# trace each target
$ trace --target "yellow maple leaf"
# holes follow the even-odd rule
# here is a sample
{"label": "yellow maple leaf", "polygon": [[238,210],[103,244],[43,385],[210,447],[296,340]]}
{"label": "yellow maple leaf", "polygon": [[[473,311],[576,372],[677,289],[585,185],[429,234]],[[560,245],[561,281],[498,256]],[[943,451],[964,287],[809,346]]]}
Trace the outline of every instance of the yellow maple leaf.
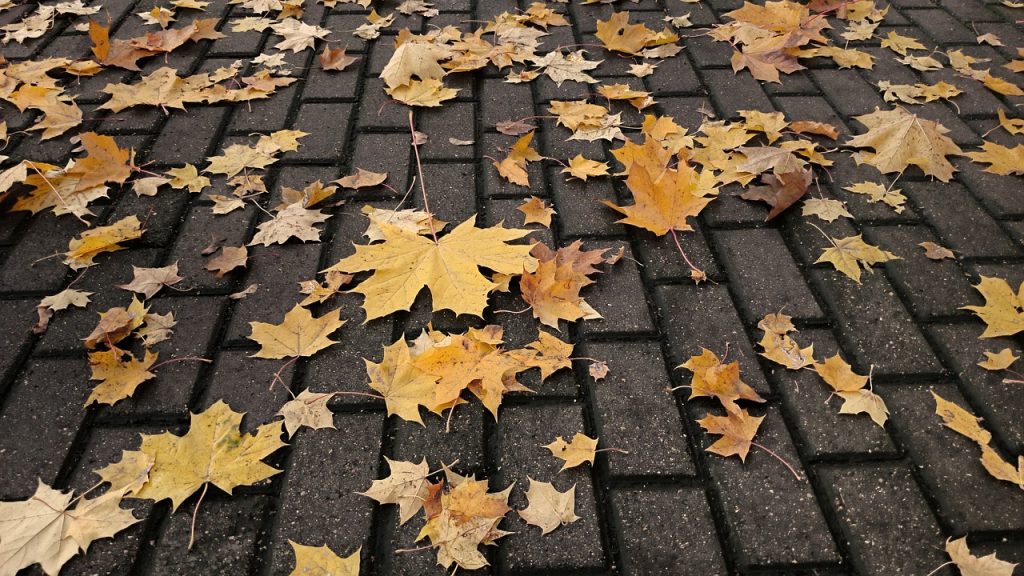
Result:
{"label": "yellow maple leaf", "polygon": [[244,414],[235,412],[223,401],[219,401],[204,412],[191,414],[189,431],[182,437],[167,432],[156,435],[143,434],[139,452],[149,456],[153,462],[148,481],[133,493],[135,497],[155,500],[172,499],[172,510],[176,510],[186,499],[204,485],[211,484],[230,494],[235,487],[251,485],[281,472],[261,460],[287,444],[281,441],[282,422],[261,425],[254,434],[240,434],[239,429]]}
{"label": "yellow maple leaf", "polygon": [[343,259],[328,269],[351,273],[373,271],[372,275],[351,290],[366,296],[363,305],[368,321],[399,310],[409,310],[417,294],[425,287],[430,291],[434,310],[448,309],[456,313],[482,316],[489,294],[497,285],[480,272],[480,267],[507,274],[520,274],[537,270],[537,260],[529,254],[531,246],[507,244],[528,234],[528,230],[503,228],[500,224],[489,228],[476,228],[474,215],[446,235],[434,240],[390,225],[382,221],[376,221],[386,239],[383,243],[357,246],[354,254]]}
{"label": "yellow maple leaf", "polygon": [[528,477],[530,484],[526,494],[528,501],[528,506],[518,511],[521,518],[529,524],[540,527],[544,536],[559,527],[572,523],[580,519],[575,513],[575,484],[564,492],[560,492],[550,483],[537,481]]}
{"label": "yellow maple leaf", "polygon": [[373,499],[382,504],[399,504],[400,524],[403,524],[413,517],[424,505],[428,498],[431,484],[427,479],[430,474],[430,470],[425,457],[418,465],[412,462],[393,460],[385,456],[384,460],[388,463],[390,474],[385,478],[372,481],[370,488],[360,494]]}
{"label": "yellow maple leaf", "polygon": [[285,429],[289,438],[294,436],[299,429],[304,426],[312,429],[335,428],[333,421],[333,414],[327,406],[328,401],[333,397],[335,393],[323,393],[313,392],[308,389],[304,389],[297,396],[285,403],[276,415],[283,417]]}
{"label": "yellow maple leaf", "polygon": [[991,440],[991,433],[983,428],[980,424],[981,420],[958,405],[943,398],[933,391],[931,393],[936,403],[935,413],[942,419],[945,426],[983,446],[988,444]]}
{"label": "yellow maple leaf", "polygon": [[143,359],[139,360],[128,354],[128,360],[124,360],[125,352],[116,348],[108,350],[89,353],[89,361],[91,368],[90,380],[98,380],[102,381],[92,391],[86,402],[86,406],[95,403],[112,405],[121,400],[132,396],[139,385],[155,377],[153,373],[149,371],[158,358],[158,354],[151,352],[147,350]]}
{"label": "yellow maple leaf", "polygon": [[1019,175],[1024,174],[1024,145],[1019,144],[1012,148],[987,141],[983,141],[982,150],[978,151],[967,152],[966,155],[974,162],[990,164],[983,171],[1001,175]]}
{"label": "yellow maple leaf", "polygon": [[722,364],[719,358],[710,350],[702,348],[701,354],[693,356],[680,366],[694,373],[690,385],[691,393],[689,399],[701,397],[713,397],[719,400],[729,413],[737,413],[741,410],[735,401],[741,399],[756,402],[766,402],[755,390],[740,379],[739,361],[735,361],[727,364]]}
{"label": "yellow maple leaf", "polygon": [[527,169],[528,162],[540,160],[542,156],[530,145],[534,136],[534,131],[531,131],[519,138],[510,150],[508,155],[500,161],[493,162],[500,175],[508,181],[521,186],[530,187]]}
{"label": "yellow maple leaf", "polygon": [[824,250],[816,263],[829,262],[840,272],[846,275],[859,284],[861,276],[861,267],[869,271],[871,265],[899,259],[896,255],[864,242],[861,235],[838,239],[828,238],[833,246]]}
{"label": "yellow maple leaf", "polygon": [[730,412],[725,416],[708,415],[696,422],[709,433],[722,436],[705,450],[725,457],[736,455],[744,462],[760,425],[764,417],[754,417],[741,408],[738,412]]}
{"label": "yellow maple leaf", "polygon": [[357,548],[354,552],[345,558],[341,558],[325,545],[317,547],[304,545],[288,540],[294,552],[296,559],[295,567],[289,576],[358,576],[360,568],[360,556],[361,548]]}
{"label": "yellow maple leaf", "polygon": [[852,146],[874,148],[874,152],[858,152],[853,156],[857,162],[873,165],[883,173],[902,172],[910,165],[918,166],[927,175],[933,176],[943,182],[950,180],[955,169],[945,156],[962,154],[962,150],[947,136],[948,130],[936,122],[924,119],[898,107],[884,112],[878,109],[871,113],[854,118],[868,128],[868,132],[854,137],[846,143]]}
{"label": "yellow maple leaf", "polygon": [[577,432],[570,442],[566,443],[560,435],[553,442],[543,447],[548,449],[554,456],[565,461],[560,472],[587,462],[593,465],[598,442],[598,438],[592,438],[582,433]]}
{"label": "yellow maple leaf", "polygon": [[424,425],[419,412],[420,405],[429,408],[435,406],[435,388],[439,378],[421,369],[414,363],[408,346],[402,338],[390,345],[385,347],[382,362],[376,363],[364,359],[370,387],[384,396],[388,415],[396,415],[405,420]]}
{"label": "yellow maple leaf", "polygon": [[965,306],[961,308],[974,312],[987,325],[986,330],[982,333],[981,338],[989,338],[1014,335],[1024,330],[1024,282],[1019,288],[1016,294],[1006,280],[992,277],[981,276],[981,281],[975,287],[981,294],[985,300],[984,306]]}
{"label": "yellow maple leaf", "polygon": [[541,199],[535,196],[530,196],[532,197],[516,208],[524,214],[524,225],[535,223],[540,225],[546,228],[550,228],[552,215],[556,214],[555,210],[548,205]]}
{"label": "yellow maple leaf", "polygon": [[606,162],[600,162],[583,157],[581,153],[569,160],[568,165],[560,172],[569,174],[573,177],[586,181],[591,177],[603,176],[607,176],[609,167]]}
{"label": "yellow maple leaf", "polygon": [[408,83],[394,88],[387,88],[386,92],[393,98],[398,101],[411,106],[434,107],[441,106],[441,102],[455,98],[460,89],[446,88],[440,79],[427,79],[425,80],[412,80]]}
{"label": "yellow maple leaf", "polygon": [[1010,348],[1005,348],[998,352],[982,351],[986,358],[984,361],[978,363],[977,365],[987,370],[994,371],[1004,370],[1008,368],[1019,359]]}
{"label": "yellow maple leaf", "polygon": [[671,230],[686,231],[693,230],[687,222],[688,218],[697,216],[707,204],[713,200],[714,189],[702,188],[696,171],[684,162],[680,162],[678,168],[673,170],[666,169],[660,174],[652,174],[646,166],[636,163],[630,168],[626,183],[635,200],[634,205],[620,207],[605,199],[602,203],[626,216],[617,222],[628,224],[646,229],[659,236],[667,234]]}
{"label": "yellow maple leaf", "polygon": [[69,248],[65,255],[64,263],[68,265],[74,270],[78,270],[94,265],[93,259],[100,253],[118,251],[125,248],[118,243],[140,238],[143,233],[140,222],[136,216],[132,215],[124,218],[108,226],[103,226],[84,231],[79,237],[71,240],[69,244]]}
{"label": "yellow maple leaf", "polygon": [[310,356],[323,349],[337,343],[328,337],[346,322],[340,319],[340,309],[335,309],[315,319],[310,311],[300,305],[295,305],[285,316],[281,324],[272,324],[261,322],[250,322],[251,332],[249,338],[259,343],[262,348],[253,356],[258,358],[279,359],[290,357],[305,357]]}

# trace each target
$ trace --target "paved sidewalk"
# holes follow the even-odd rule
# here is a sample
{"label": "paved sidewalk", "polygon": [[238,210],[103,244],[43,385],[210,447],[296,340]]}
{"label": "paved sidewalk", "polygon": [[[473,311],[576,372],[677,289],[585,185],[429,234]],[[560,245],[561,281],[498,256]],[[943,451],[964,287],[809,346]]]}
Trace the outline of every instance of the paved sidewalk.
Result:
{"label": "paved sidewalk", "polygon": [[[411,552],[420,520],[399,527],[397,510],[356,494],[389,472],[384,458],[456,464],[499,490],[516,481],[511,507],[524,507],[527,477],[576,486],[578,522],[544,536],[511,513],[501,527],[517,533],[485,549],[492,566],[474,575],[923,575],[947,561],[945,539],[967,535],[973,552],[1024,563],[1024,491],[987,475],[971,442],[940,426],[930,390],[981,415],[1002,455],[1024,454],[1024,389],[976,366],[983,350],[1024,350],[1024,336],[979,341],[984,324],[960,306],[982,303],[972,286],[983,275],[1024,282],[1024,177],[988,175],[966,158],[951,159],[960,171],[945,185],[908,172],[899,181],[909,203],[901,214],[840,189],[860,180],[888,181],[841,150],[827,178],[818,173],[823,193],[843,199],[855,218],[829,224],[833,236],[857,235],[902,257],[864,274],[862,286],[815,261],[827,243],[796,207],[766,225],[764,204],[740,200],[738,186],[726,186],[684,239],[690,256],[712,279],[695,287],[670,238],[626,227],[598,200],[632,203],[621,177],[568,182],[554,161],[530,164],[531,190],[502,181],[486,156],[499,156],[516,140],[494,130],[500,121],[547,114],[547,100],[589,97],[593,87],[547,80],[509,85],[491,68],[445,79],[462,92],[439,109],[416,109],[416,128],[430,136],[421,153],[431,207],[444,221],[522,224],[517,207],[532,194],[548,200],[558,212],[550,229],[535,235],[562,246],[581,238],[588,248],[625,246],[626,257],[582,293],[605,320],[579,322],[561,334],[584,356],[608,361],[610,376],[595,383],[582,360],[541,384],[535,374],[522,378],[537,394],[510,394],[496,423],[477,401],[457,410],[448,434],[440,417],[425,417],[426,428],[386,415],[383,403],[350,395],[331,400],[337,430],[304,430],[266,461],[285,470],[270,481],[229,495],[211,489],[198,520],[196,549],[186,553],[194,497],[174,515],[168,502],[128,501],[144,521],[72,559],[61,574],[288,574],[295,564],[288,539],[348,554],[362,547],[362,575],[443,574],[432,551]],[[86,490],[98,480],[92,471],[137,448],[139,433],[186,432],[189,416],[222,399],[246,417],[246,430],[272,420],[288,395],[268,386],[281,363],[250,358],[249,321],[276,322],[301,298],[296,287],[364,243],[363,203],[392,208],[398,197],[375,188],[333,208],[320,242],[250,247],[250,266],[216,279],[201,251],[217,236],[226,246],[247,243],[266,215],[252,205],[216,218],[202,196],[177,190],[143,198],[115,187],[110,198],[91,205],[100,225],[134,214],[148,220],[145,235],[122,252],[103,255],[74,287],[95,293],[88,308],[59,312],[43,336],[31,335],[39,299],[64,289],[77,275],[56,257],[83,228],[71,215],[0,213],[0,500],[25,499],[41,480],[62,489]],[[368,12],[353,4],[331,8],[306,0],[304,21],[326,27],[361,60],[342,72],[324,73],[313,50],[285,54],[299,80],[262,102],[189,106],[187,111],[141,107],[114,114],[98,110],[104,85],[138,77],[115,67],[69,87],[88,118],[81,129],[110,134],[151,172],[204,161],[252,135],[291,127],[310,134],[266,171],[266,207],[278,205],[281,188],[332,180],[360,168],[389,173],[389,185],[404,192],[416,172],[405,107],[389,101],[378,75],[392,54],[396,31],[481,21],[530,5],[512,0],[434,0],[441,13],[433,18],[400,16],[375,42],[351,37]],[[595,21],[619,9],[660,30],[663,16],[690,13],[694,28],[681,30],[683,51],[643,80],[624,74],[633,61],[588,45],[591,58],[606,60],[592,75],[650,91],[658,104],[646,111],[669,116],[694,132],[708,110],[721,119],[739,119],[738,110],[784,111],[788,119],[830,122],[840,129],[839,143],[864,130],[851,117],[892,105],[883,102],[875,82],[954,81],[965,96],[914,107],[913,112],[940,122],[963,149],[978,147],[1002,108],[1019,117],[1024,99],[998,96],[946,69],[921,74],[899,64],[875,41],[861,48],[876,57],[874,70],[839,69],[824,60],[768,86],[730,68],[731,47],[696,34],[742,4],[739,0],[644,0],[611,5],[549,4],[566,14],[572,26],[550,28],[543,47],[594,43]],[[160,357],[203,356],[214,361],[170,364],[131,398],[112,407],[81,408],[92,387],[82,339],[95,327],[98,312],[127,304],[131,266],[158,267],[176,262],[185,281],[151,300],[152,312],[173,312],[179,324]],[[340,343],[289,367],[282,376],[290,388],[369,392],[363,358],[380,361],[383,346],[428,327],[461,333],[469,324],[447,313],[432,313],[425,291],[411,310],[363,324],[362,297],[345,293],[314,312],[342,307]],[[794,464],[805,479],[799,482],[765,452],[753,449],[745,463],[703,451],[714,440],[695,423],[713,404],[686,400],[690,372],[675,368],[704,346],[720,353],[727,343],[747,382],[768,400],[758,440]],[[959,48],[1000,68],[1024,45],[1020,10],[981,0],[894,0],[877,36],[896,30],[934,48]],[[892,412],[884,430],[863,417],[842,416],[814,373],[788,371],[755,353],[761,317],[781,310],[795,318],[802,346],[813,342],[819,359],[840,352],[861,374],[873,367],[873,386]],[[182,74],[211,70],[259,55],[279,40],[268,32],[229,33],[231,22],[252,14],[218,0],[203,12],[179,10],[177,27],[192,17],[218,17],[227,36],[142,61],[144,74],[168,63]],[[38,40],[2,47],[7,60],[88,56],[89,35],[59,26]],[[561,463],[539,446],[580,431],[630,453],[600,452],[595,463],[555,475]],[[534,143],[542,156],[614,160],[606,143],[566,142],[567,131],[544,118]],[[72,157],[71,132],[49,141],[17,133],[2,154],[63,165]],[[524,306],[517,296],[494,294],[485,320],[503,325],[510,348],[535,340],[538,323],[528,316],[492,313]],[[134,14],[155,4],[130,0],[101,0],[118,39],[147,31]],[[955,260],[929,261],[916,245],[927,240],[953,249]],[[3,102],[0,107],[12,133],[29,125],[30,116]],[[1006,46],[977,45],[975,36],[994,32]],[[0,24],[25,16],[25,6],[0,14]],[[255,283],[259,290],[241,301],[227,296]],[[380,13],[392,13],[398,2],[373,3]],[[628,126],[643,121],[632,109],[622,116]],[[475,141],[473,146],[449,145],[449,138]]]}

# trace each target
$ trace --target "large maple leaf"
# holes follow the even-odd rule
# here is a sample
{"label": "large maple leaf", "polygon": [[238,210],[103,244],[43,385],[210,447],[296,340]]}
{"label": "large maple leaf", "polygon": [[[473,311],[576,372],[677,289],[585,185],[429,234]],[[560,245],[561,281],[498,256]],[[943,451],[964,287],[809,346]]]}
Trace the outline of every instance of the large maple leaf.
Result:
{"label": "large maple leaf", "polygon": [[635,205],[620,207],[608,201],[601,201],[607,206],[626,216],[618,222],[640,227],[650,231],[659,236],[667,234],[671,230],[686,231],[693,230],[687,222],[688,217],[696,217],[713,198],[711,190],[701,189],[698,175],[694,169],[682,162],[676,170],[666,170],[660,175],[650,173],[647,166],[637,163],[630,168],[626,183],[635,198]]}
{"label": "large maple leaf", "polygon": [[158,501],[169,498],[175,510],[191,495],[206,484],[212,484],[230,494],[235,487],[249,485],[266,479],[280,472],[261,460],[285,445],[280,439],[283,424],[279,421],[260,426],[254,435],[241,435],[238,430],[244,414],[233,411],[224,401],[219,401],[204,412],[191,415],[190,430],[183,436],[176,436],[170,433],[155,435],[143,435],[140,452],[152,458],[153,463],[148,482],[134,492],[134,496]]}
{"label": "large maple leaf", "polygon": [[86,550],[93,540],[111,537],[138,521],[130,511],[119,507],[123,492],[112,490],[99,497],[91,499],[74,498],[72,493],[62,493],[39,481],[36,491],[30,499],[18,502],[0,502],[0,533],[4,536],[0,541],[0,574],[14,576],[20,569],[38,563],[46,574],[56,576],[64,564],[82,550]]}
{"label": "large maple leaf", "polygon": [[920,118],[901,108],[885,111],[877,110],[854,118],[868,128],[868,132],[854,137],[847,142],[851,147],[874,148],[874,152],[858,152],[853,156],[857,162],[873,165],[883,173],[902,172],[911,165],[917,166],[927,175],[933,176],[944,183],[950,180],[955,169],[945,156],[963,154],[962,150],[946,135],[950,131],[936,122]]}
{"label": "large maple leaf", "polygon": [[982,333],[981,338],[990,338],[1002,336],[1011,336],[1024,330],[1024,283],[1022,283],[1016,293],[1005,279],[982,276],[979,284],[974,287],[981,293],[985,300],[985,306],[965,306],[961,308],[974,312],[987,325],[986,330]]}
{"label": "large maple leaf", "polygon": [[487,303],[487,296],[497,285],[479,271],[481,266],[503,274],[520,274],[537,270],[537,260],[530,255],[531,246],[507,244],[528,234],[529,230],[504,228],[500,224],[489,228],[476,228],[474,215],[446,235],[435,240],[377,221],[385,239],[384,243],[369,245],[356,245],[356,253],[343,259],[328,269],[351,273],[373,271],[372,275],[352,290],[365,296],[363,306],[369,321],[399,310],[409,310],[417,294],[426,286],[430,291],[434,310],[448,309],[458,314],[482,315]]}
{"label": "large maple leaf", "polygon": [[261,322],[250,322],[251,332],[249,338],[261,344],[261,348],[254,356],[259,358],[278,359],[289,357],[308,357],[325,348],[337,343],[328,337],[345,323],[340,317],[340,309],[335,309],[315,319],[306,308],[296,304],[285,316],[281,324],[272,324]]}

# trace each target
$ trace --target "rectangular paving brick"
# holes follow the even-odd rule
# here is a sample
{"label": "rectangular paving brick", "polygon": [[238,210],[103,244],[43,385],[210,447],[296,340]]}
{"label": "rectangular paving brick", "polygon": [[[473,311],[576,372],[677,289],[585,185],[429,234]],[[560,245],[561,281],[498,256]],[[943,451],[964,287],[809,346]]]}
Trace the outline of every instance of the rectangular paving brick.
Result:
{"label": "rectangular paving brick", "polygon": [[725,287],[705,283],[700,286],[688,285],[659,286],[655,290],[655,300],[664,333],[672,353],[671,362],[678,365],[683,363],[692,356],[701,354],[701,347],[711,349],[721,358],[728,345],[730,361],[739,361],[742,379],[747,383],[762,392],[767,390],[767,383],[760,369],[758,359]]}
{"label": "rectangular paving brick", "polygon": [[378,465],[381,436],[381,416],[377,414],[346,414],[337,418],[338,429],[303,430],[293,441],[277,512],[277,518],[272,536],[270,559],[271,573],[277,575],[290,574],[294,566],[293,551],[286,541],[291,540],[310,545],[326,545],[344,557],[361,547],[368,554],[367,542],[374,501],[357,493],[367,490],[373,479],[380,478]]}
{"label": "rectangular paving brick", "polygon": [[598,382],[588,378],[588,385],[595,407],[596,430],[606,444],[626,451],[629,453],[608,452],[607,459],[609,471],[614,475],[693,475],[695,470],[687,449],[686,437],[677,406],[670,389],[672,385],[666,370],[659,344],[655,342],[639,343],[587,343],[580,353],[607,362],[610,371],[606,377]]}
{"label": "rectangular paving brick", "polygon": [[622,574],[641,576],[706,576],[723,575],[727,573],[706,499],[702,490],[691,488],[654,488],[645,490],[635,489],[617,490],[613,492],[612,501],[622,528],[620,546],[623,558]]}
{"label": "rectangular paving brick", "polygon": [[[89,369],[85,358],[63,359],[33,359],[12,385],[0,414],[0,497],[4,500],[22,499],[31,496],[39,480],[53,484],[86,413],[82,408],[91,388],[88,382]],[[55,395],[68,401],[53,402]]]}
{"label": "rectangular paving brick", "polygon": [[498,436],[495,446],[501,450],[499,474],[491,479],[492,490],[499,490],[514,482],[521,491],[513,491],[510,503],[515,509],[526,506],[525,492],[529,484],[527,477],[554,483],[558,491],[565,491],[571,486],[576,485],[576,513],[581,519],[541,538],[539,528],[527,526],[519,517],[510,518],[505,529],[519,532],[516,538],[510,538],[499,547],[500,565],[512,570],[556,570],[561,568],[596,569],[605,566],[605,554],[599,525],[600,519],[588,464],[558,473],[562,463],[543,447],[560,435],[568,442],[576,432],[585,432],[581,408],[573,405],[540,405],[536,406],[519,406],[506,410],[498,424]]}
{"label": "rectangular paving brick", "polygon": [[[854,557],[854,568],[860,573],[874,575],[909,573],[925,573],[946,561],[945,555],[940,551],[944,538],[929,510],[926,502],[906,467],[901,464],[864,464],[860,465],[820,467],[818,471],[829,492],[832,506],[837,510],[844,527],[844,533]],[[915,542],[909,548],[907,542]]]}
{"label": "rectangular paving brick", "polygon": [[791,316],[804,319],[821,318],[823,314],[780,234],[772,229],[753,230],[716,231],[713,236],[719,255],[731,279],[730,287],[736,293],[737,301],[743,303],[744,310],[755,323],[767,314],[782,311]]}
{"label": "rectangular paving brick", "polygon": [[[797,481],[784,466],[765,452],[754,446],[744,463],[735,457],[725,458],[712,454],[706,456],[707,466],[719,495],[731,536],[730,544],[740,566],[761,565],[782,565],[796,563],[833,562],[839,559],[837,550],[805,473],[803,480]],[[756,441],[768,447],[800,470],[799,459],[781,417],[776,409],[769,407],[760,428]],[[703,433],[699,443],[706,447],[714,440]],[[704,411],[689,408],[690,417],[703,417]]]}

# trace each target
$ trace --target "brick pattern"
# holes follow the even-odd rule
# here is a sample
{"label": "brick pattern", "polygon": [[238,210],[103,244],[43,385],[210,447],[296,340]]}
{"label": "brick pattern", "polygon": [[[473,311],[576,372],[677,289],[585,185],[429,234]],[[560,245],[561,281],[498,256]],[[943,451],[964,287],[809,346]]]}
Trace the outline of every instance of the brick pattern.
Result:
{"label": "brick pattern", "polygon": [[[431,552],[394,553],[414,546],[415,521],[399,527],[396,511],[354,493],[388,472],[383,457],[452,462],[501,488],[533,477],[576,486],[578,523],[542,538],[513,515],[502,527],[519,533],[487,551],[492,567],[479,573],[509,575],[924,574],[943,562],[942,540],[970,532],[974,550],[1024,562],[1024,496],[983,473],[968,442],[940,428],[932,411],[930,389],[981,414],[1005,454],[1024,453],[1024,403],[1018,393],[974,365],[986,345],[975,338],[982,328],[958,306],[980,301],[970,286],[983,273],[1020,280],[1024,254],[1022,179],[991,176],[966,161],[950,186],[903,176],[909,206],[901,215],[840,191],[843,185],[878,176],[841,154],[822,187],[845,200],[858,219],[832,225],[844,235],[858,233],[901,256],[855,284],[814,261],[824,246],[822,237],[792,213],[766,226],[762,207],[741,201],[729,186],[684,238],[688,251],[715,281],[694,287],[669,240],[618,225],[597,200],[629,197],[620,178],[568,183],[555,166],[530,165],[530,191],[504,183],[486,161],[513,142],[493,128],[498,121],[546,114],[547,100],[587,97],[587,88],[573,83],[508,85],[492,70],[451,80],[460,97],[440,108],[417,111],[416,123],[431,139],[422,152],[434,210],[448,221],[520,222],[515,207],[528,194],[547,199],[559,212],[544,240],[564,244],[580,238],[593,247],[626,245],[628,256],[584,294],[605,319],[565,328],[579,354],[606,359],[612,372],[604,382],[592,382],[582,361],[543,384],[528,382],[538,395],[511,394],[497,423],[475,403],[458,412],[447,435],[440,420],[428,417],[426,429],[386,416],[382,403],[350,396],[332,400],[337,430],[303,431],[270,460],[285,471],[263,485],[238,489],[232,498],[212,490],[199,520],[198,549],[186,554],[188,514],[140,501],[135,507],[145,521],[70,562],[63,574],[287,574],[293,565],[287,539],[330,546],[343,555],[362,546],[363,575],[439,574]],[[235,245],[248,239],[265,215],[253,208],[215,219],[199,197],[173,191],[142,199],[125,190],[94,206],[100,224],[130,214],[149,214],[149,230],[133,250],[105,256],[76,286],[96,292],[89,310],[59,313],[43,337],[29,336],[35,302],[75,279],[52,255],[80,230],[66,217],[0,214],[0,426],[0,499],[25,498],[40,480],[80,490],[95,482],[93,470],[136,446],[138,432],[184,431],[188,416],[220,398],[247,414],[246,429],[270,419],[285,396],[266,387],[276,366],[249,358],[248,322],[278,319],[297,297],[294,284],[346,255],[362,235],[357,214],[363,201],[392,206],[415,175],[405,107],[389,103],[378,77],[397,29],[458,24],[526,8],[528,0],[436,0],[439,17],[402,17],[376,42],[344,41],[366,13],[351,3],[332,9],[307,1],[305,21],[328,27],[362,59],[345,72],[326,74],[314,65],[314,51],[287,55],[299,81],[267,100],[237,105],[191,106],[188,111],[131,110],[114,116],[93,113],[107,82],[130,81],[138,76],[112,69],[77,85],[89,129],[117,136],[155,170],[197,162],[254,133],[294,127],[311,134],[266,172],[273,205],[281,188],[349,174],[357,167],[388,172],[397,194],[360,194],[334,210],[320,243],[254,248],[249,269],[215,280],[196,253],[215,236]],[[894,64],[890,53],[869,43],[878,65],[874,71],[840,70],[822,61],[769,87],[731,71],[729,46],[692,33],[683,52],[643,80],[624,75],[628,61],[609,54],[596,76],[654,92],[657,111],[696,129],[702,105],[729,120],[742,109],[782,110],[791,118],[835,123],[844,137],[862,129],[851,117],[883,105],[874,81],[955,81],[948,70],[923,75]],[[110,287],[130,280],[130,265],[161,266],[177,261],[188,278],[186,292],[165,291],[151,303],[155,312],[175,312],[179,325],[162,355],[212,357],[213,364],[178,363],[115,407],[80,409],[89,387],[81,339],[93,326],[96,311],[127,302],[127,294]],[[768,399],[760,441],[794,464],[805,479],[798,481],[757,448],[744,463],[703,452],[711,441],[695,423],[708,405],[685,401],[688,375],[675,367],[704,346],[720,351],[728,342],[746,380]],[[817,379],[771,365],[754,352],[759,317],[784,308],[821,356],[840,352],[862,373],[874,366],[874,383],[893,413],[884,431],[862,418],[838,417]],[[339,332],[341,344],[296,364],[281,377],[293,389],[365,391],[362,357],[379,359],[382,346],[427,326],[462,331],[466,324],[419,301],[411,312],[364,323],[358,297],[344,296],[332,302],[350,322]],[[1016,14],[995,0],[895,0],[879,32],[898,31],[944,49],[953,47],[1002,65],[1023,42]],[[550,30],[544,46],[591,43],[596,21],[621,8],[650,25],[689,11],[697,27],[714,24],[740,0],[709,0],[700,4],[642,0],[613,6],[553,3],[574,25]],[[957,80],[968,93],[954,104],[935,102],[913,110],[943,123],[961,145],[974,145],[993,126],[996,108],[1021,104]],[[182,47],[165,60],[185,74],[255,57],[275,42],[268,33],[246,32]],[[557,474],[558,463],[537,446],[581,430],[630,453],[601,453],[595,465]],[[7,59],[87,55],[88,39],[60,23],[38,41],[4,46]],[[544,156],[610,158],[607,146],[565,141],[565,131],[544,119],[535,142]],[[41,143],[33,136],[14,135],[4,154],[62,163],[71,155],[67,137]],[[102,0],[118,38],[141,34],[140,0]],[[525,316],[488,314],[488,321],[501,321],[513,346],[533,340],[536,324]],[[915,244],[937,241],[959,252],[956,261],[929,262]],[[219,17],[225,30],[246,12],[216,1],[202,17]],[[969,23],[1002,36],[1005,47],[977,46]],[[1,104],[12,131],[27,126],[29,117]],[[261,287],[246,300],[232,302],[226,296],[255,282]],[[493,309],[517,308],[517,300],[498,294]],[[24,13],[20,6],[0,16],[4,24]],[[1021,337],[997,342],[1021,353]],[[150,58],[144,74],[166,64],[163,58]],[[448,138],[475,141],[474,146],[452,146]],[[627,111],[625,124],[638,124],[641,116]]]}

